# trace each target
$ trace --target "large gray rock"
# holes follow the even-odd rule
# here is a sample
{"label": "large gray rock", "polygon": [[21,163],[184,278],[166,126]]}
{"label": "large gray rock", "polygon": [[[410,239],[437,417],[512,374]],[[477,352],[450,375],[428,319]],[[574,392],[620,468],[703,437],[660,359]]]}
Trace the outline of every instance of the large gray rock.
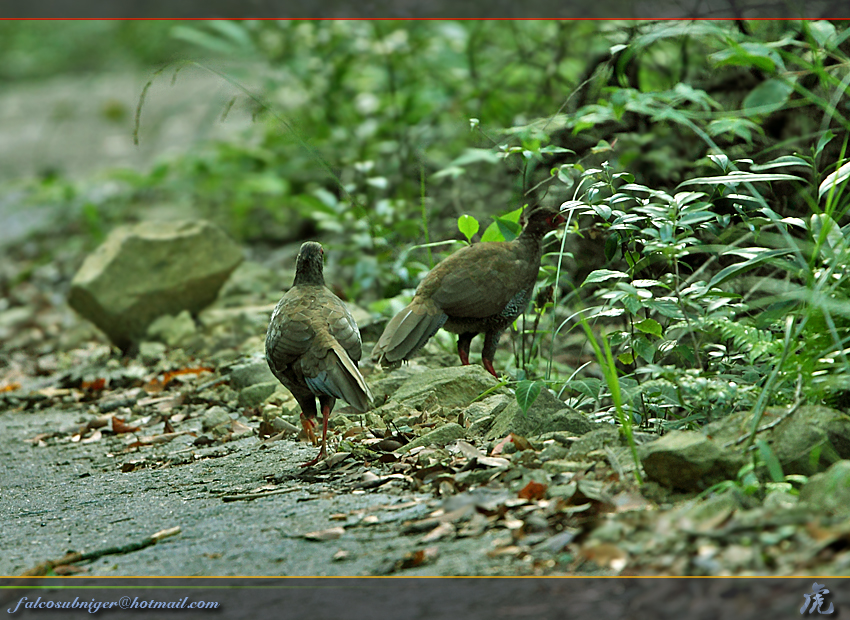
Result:
{"label": "large gray rock", "polygon": [[685,491],[701,491],[723,480],[734,479],[745,461],[738,453],[723,449],[707,437],[698,432],[690,431],[672,431],[652,443],[639,446],[638,451],[647,478],[669,488]]}
{"label": "large gray rock", "polygon": [[[811,476],[826,469],[833,463],[842,459],[850,459],[850,416],[842,412],[822,406],[802,406],[789,416],[785,408],[768,408],[759,423],[760,431],[756,436],[769,444],[781,466],[784,473]],[[708,425],[703,431],[719,445],[743,446],[741,439],[748,435],[752,427],[752,412],[744,411],[726,417]],[[778,424],[774,424],[777,419],[782,419]]]}
{"label": "large gray rock", "polygon": [[816,474],[809,479],[800,491],[799,500],[809,506],[816,512],[846,518],[850,517],[850,460],[841,460],[832,464],[825,472]]}
{"label": "large gray rock", "polygon": [[101,246],[88,256],[72,281],[68,300],[71,307],[102,330],[113,343],[125,351],[144,337],[147,328],[158,316],[176,315],[185,310],[195,314],[214,301],[222,284],[243,259],[241,248],[214,225],[205,221],[187,220],[175,222],[147,222],[115,229]]}
{"label": "large gray rock", "polygon": [[465,407],[484,392],[497,385],[496,379],[480,366],[473,365],[424,370],[406,379],[392,395],[391,399],[415,408],[425,404],[429,397],[445,408]]}
{"label": "large gray rock", "polygon": [[525,437],[541,434],[546,432],[566,430],[579,434],[587,432],[593,428],[592,424],[584,418],[582,414],[566,410],[566,405],[550,390],[544,387],[524,415],[515,399],[497,414],[493,423],[487,435],[487,439],[497,439],[512,433]]}
{"label": "large gray rock", "polygon": [[[800,409],[777,426],[769,440],[785,474],[798,474],[810,476],[825,470],[836,461],[850,458],[850,415],[822,406],[807,406]],[[769,422],[763,419],[762,424]]]}

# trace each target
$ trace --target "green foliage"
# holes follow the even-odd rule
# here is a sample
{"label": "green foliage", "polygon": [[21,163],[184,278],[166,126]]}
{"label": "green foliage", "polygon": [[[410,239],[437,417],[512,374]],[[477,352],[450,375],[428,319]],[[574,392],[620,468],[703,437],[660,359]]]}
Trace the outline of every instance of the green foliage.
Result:
{"label": "green foliage", "polygon": [[466,237],[467,241],[471,243],[473,236],[479,231],[479,224],[477,220],[471,216],[467,215],[463,215],[458,218],[458,228],[462,234]]}

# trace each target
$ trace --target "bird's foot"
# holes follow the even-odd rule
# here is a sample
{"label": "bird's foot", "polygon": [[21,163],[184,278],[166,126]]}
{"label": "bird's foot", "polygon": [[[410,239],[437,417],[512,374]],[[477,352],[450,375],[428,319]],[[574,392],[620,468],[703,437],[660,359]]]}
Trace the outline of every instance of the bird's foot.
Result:
{"label": "bird's foot", "polygon": [[310,467],[315,465],[319,462],[325,459],[327,456],[325,448],[323,447],[315,458],[307,462],[300,464],[300,467]]}
{"label": "bird's foot", "polygon": [[306,436],[311,443],[315,446],[319,443],[315,433],[315,428],[316,424],[313,420],[302,415],[301,418],[301,422]]}
{"label": "bird's foot", "polygon": [[491,374],[492,374],[498,381],[499,377],[494,368],[492,360],[482,359],[483,364],[486,370]]}

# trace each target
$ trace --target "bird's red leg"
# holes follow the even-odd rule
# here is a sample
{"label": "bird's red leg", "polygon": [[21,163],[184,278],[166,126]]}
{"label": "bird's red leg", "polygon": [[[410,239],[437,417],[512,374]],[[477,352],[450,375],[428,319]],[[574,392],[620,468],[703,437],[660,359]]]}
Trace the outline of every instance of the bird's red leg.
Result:
{"label": "bird's red leg", "polygon": [[314,431],[315,423],[312,419],[308,417],[302,412],[300,417],[303,429],[309,441],[314,445],[319,445]]}
{"label": "bird's red leg", "polygon": [[301,464],[301,467],[313,466],[326,457],[326,441],[328,421],[330,416],[330,406],[325,403],[322,407],[322,411],[323,423],[321,448],[319,454],[313,459],[305,463]]}
{"label": "bird's red leg", "polygon": [[486,370],[491,374],[497,379],[500,379],[494,368],[492,360],[486,359],[482,359],[483,364]]}
{"label": "bird's red leg", "polygon": [[485,339],[482,351],[482,362],[486,370],[497,379],[500,379],[493,366],[493,362],[499,338],[501,332],[487,332],[485,335]]}
{"label": "bird's red leg", "polygon": [[457,349],[462,365],[469,365],[469,350],[471,341],[475,334],[471,333],[461,333],[458,338]]}

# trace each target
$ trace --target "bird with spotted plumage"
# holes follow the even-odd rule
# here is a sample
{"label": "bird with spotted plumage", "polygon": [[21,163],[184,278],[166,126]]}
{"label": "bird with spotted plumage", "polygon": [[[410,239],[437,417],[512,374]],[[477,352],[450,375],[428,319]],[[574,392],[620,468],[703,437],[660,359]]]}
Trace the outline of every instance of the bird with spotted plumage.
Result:
{"label": "bird with spotted plumage", "polygon": [[524,227],[517,238],[509,242],[481,242],[462,248],[442,261],[426,275],[419,285],[412,302],[389,321],[372,352],[372,360],[391,367],[409,359],[442,327],[450,332],[458,334],[458,354],[463,365],[469,365],[469,349],[473,337],[481,332],[485,334],[482,356],[483,365],[494,377],[499,378],[492,364],[500,335],[528,306],[538,274],[542,255],[542,238],[565,221],[559,211],[548,207],[536,207],[523,212]]}
{"label": "bird with spotted plumage", "polygon": [[292,288],[285,293],[273,311],[265,342],[266,359],[272,373],[293,395],[301,408],[301,422],[307,437],[316,445],[315,431],[318,400],[322,415],[322,437],[319,455],[301,466],[313,466],[327,456],[327,423],[337,399],[346,400],[356,411],[363,412],[369,410],[372,395],[358,367],[362,352],[360,333],[357,324],[343,302],[325,286],[323,272],[323,248],[319,243],[310,241],[303,243],[296,259],[296,272]]}

